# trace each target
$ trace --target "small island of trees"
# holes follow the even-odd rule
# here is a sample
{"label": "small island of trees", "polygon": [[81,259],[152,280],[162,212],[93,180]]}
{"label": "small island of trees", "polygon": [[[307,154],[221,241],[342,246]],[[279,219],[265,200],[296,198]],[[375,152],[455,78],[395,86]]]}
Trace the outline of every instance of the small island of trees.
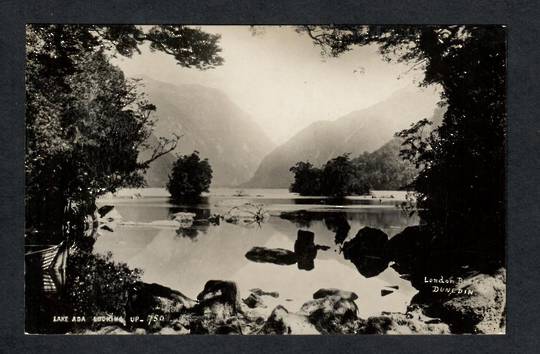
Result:
{"label": "small island of trees", "polygon": [[202,192],[208,192],[212,177],[212,169],[207,159],[201,160],[198,151],[194,151],[191,155],[186,155],[180,156],[174,164],[166,187],[170,194],[173,200],[178,200],[182,198],[196,198],[200,196]]}
{"label": "small island of trees", "polygon": [[401,140],[395,139],[373,153],[365,153],[352,159],[348,153],[329,159],[322,167],[317,167],[309,162],[299,162],[289,169],[294,175],[294,180],[288,190],[302,195],[340,197],[351,195],[366,195],[371,189],[386,190],[392,190],[403,189],[411,183],[418,172],[414,165],[400,158],[398,151],[401,145]]}

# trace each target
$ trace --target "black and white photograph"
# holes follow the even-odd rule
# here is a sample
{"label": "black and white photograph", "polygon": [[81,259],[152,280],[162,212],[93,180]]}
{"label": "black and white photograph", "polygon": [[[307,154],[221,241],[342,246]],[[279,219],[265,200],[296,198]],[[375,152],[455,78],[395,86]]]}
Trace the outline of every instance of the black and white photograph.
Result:
{"label": "black and white photograph", "polygon": [[25,26],[25,189],[24,272],[25,334],[126,335],[441,335],[506,334],[506,184],[507,116],[506,97],[507,27],[503,25],[368,25],[284,25],[84,24],[38,23]]}

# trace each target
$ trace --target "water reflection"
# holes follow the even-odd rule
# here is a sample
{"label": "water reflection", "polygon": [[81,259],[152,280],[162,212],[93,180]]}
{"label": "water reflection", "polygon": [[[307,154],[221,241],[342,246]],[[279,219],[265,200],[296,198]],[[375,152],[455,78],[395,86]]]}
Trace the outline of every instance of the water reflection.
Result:
{"label": "water reflection", "polygon": [[[134,227],[120,227],[114,232],[106,233],[97,240],[95,250],[102,253],[111,250],[116,260],[144,270],[143,282],[158,283],[181,291],[192,298],[200,292],[208,279],[234,280],[241,292],[248,294],[249,289],[259,288],[280,292],[280,297],[268,305],[269,311],[277,304],[281,304],[294,311],[321,288],[334,287],[354,291],[362,295],[362,316],[376,315],[382,311],[402,311],[416,291],[391,268],[382,267],[376,259],[368,257],[346,259],[341,249],[347,241],[366,225],[380,228],[391,237],[407,226],[416,223],[416,219],[404,216],[399,209],[388,206],[347,207],[340,211],[339,206],[309,204],[315,202],[309,199],[300,199],[303,205],[297,204],[294,197],[274,197],[263,191],[250,195],[266,195],[260,198],[219,196],[204,198],[194,205],[183,203],[171,205],[168,198],[145,197],[137,200],[115,200],[114,204],[125,221],[147,222],[146,226]],[[247,227],[242,223],[235,224],[212,218],[216,215],[224,215],[232,208],[246,203],[264,204],[270,212],[269,219],[259,227]],[[170,220],[174,213],[195,213],[191,226],[176,229],[153,227],[150,223],[155,220]],[[401,290],[381,299],[381,289],[389,285],[399,285]],[[355,199],[351,204],[359,204]]]}
{"label": "water reflection", "polygon": [[335,233],[335,244],[342,244],[347,237],[351,227],[347,219],[347,214],[344,212],[336,212],[332,213],[328,212],[319,212],[313,211],[309,212],[305,210],[300,210],[298,211],[280,213],[281,218],[293,222],[297,227],[304,228],[310,228],[313,221],[323,221],[327,229]]}
{"label": "water reflection", "polygon": [[294,244],[294,251],[281,248],[276,248],[254,247],[246,253],[245,257],[251,261],[261,263],[272,263],[278,265],[288,265],[297,264],[298,269],[305,270],[310,270],[314,269],[314,261],[317,255],[317,250],[329,250],[329,246],[315,244],[315,235],[313,232],[304,230],[298,230],[297,234],[297,238]]}

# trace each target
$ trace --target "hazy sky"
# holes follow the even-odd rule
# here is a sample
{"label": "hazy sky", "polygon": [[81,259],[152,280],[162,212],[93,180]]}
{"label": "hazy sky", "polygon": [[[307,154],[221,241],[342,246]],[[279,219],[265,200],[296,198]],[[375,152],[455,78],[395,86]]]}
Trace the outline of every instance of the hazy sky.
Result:
{"label": "hazy sky", "polygon": [[[199,84],[220,89],[243,110],[249,113],[275,143],[282,143],[315,120],[334,120],[353,111],[369,106],[391,95],[394,91],[409,85],[416,85],[412,82],[421,78],[421,73],[414,71],[407,72],[409,68],[406,64],[387,63],[382,60],[375,47],[359,47],[336,58],[321,57],[320,48],[313,45],[309,37],[296,33],[292,27],[260,27],[262,33],[254,36],[248,26],[202,26],[202,30],[223,35],[220,42],[225,62],[222,66],[204,71],[183,68],[175,63],[173,57],[157,52],[152,53],[145,47],[140,55],[134,55],[132,59],[123,58],[115,60],[128,76],[135,77],[145,75],[160,81],[182,84]],[[434,90],[419,90],[419,99],[433,99]]]}

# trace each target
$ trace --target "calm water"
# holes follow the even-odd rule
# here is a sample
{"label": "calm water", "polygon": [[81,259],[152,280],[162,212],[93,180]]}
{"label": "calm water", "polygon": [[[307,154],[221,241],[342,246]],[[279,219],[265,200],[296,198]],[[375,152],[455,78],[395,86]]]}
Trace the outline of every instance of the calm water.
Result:
{"label": "calm water", "polygon": [[[361,316],[377,315],[382,311],[403,311],[416,291],[390,267],[376,276],[367,278],[348,260],[344,259],[340,249],[343,241],[351,238],[364,226],[380,228],[391,237],[407,226],[419,222],[415,217],[407,217],[395,205],[400,192],[385,192],[380,195],[394,195],[393,199],[362,197],[350,198],[337,204],[332,200],[317,198],[301,198],[280,189],[244,189],[241,196],[233,196],[239,192],[233,189],[215,189],[196,204],[172,205],[165,191],[156,189],[122,191],[116,197],[111,196],[100,201],[101,205],[115,205],[126,223],[118,225],[114,232],[101,231],[102,235],[94,246],[94,251],[100,253],[113,252],[113,259],[144,270],[143,281],[158,283],[178,290],[194,299],[209,279],[232,280],[238,284],[243,299],[249,295],[249,289],[260,288],[266,291],[277,291],[281,295],[276,299],[266,296],[262,297],[268,308],[259,311],[268,314],[278,303],[294,312],[320,288],[330,287],[353,291],[359,295],[357,302]],[[315,244],[330,248],[318,250],[311,270],[299,269],[298,264],[284,265],[251,262],[244,255],[254,246],[293,250],[299,229],[312,231],[315,235]],[[216,213],[222,213],[247,202],[261,204],[270,214],[263,224],[236,225],[222,221],[218,226],[205,221],[209,216]],[[191,227],[182,228],[146,224],[153,221],[170,219],[171,214],[181,211],[194,212],[197,220]],[[396,286],[400,289],[382,298],[381,290],[388,286]],[[137,200],[129,197],[135,193],[139,193]],[[348,233],[345,224],[350,226]]]}

